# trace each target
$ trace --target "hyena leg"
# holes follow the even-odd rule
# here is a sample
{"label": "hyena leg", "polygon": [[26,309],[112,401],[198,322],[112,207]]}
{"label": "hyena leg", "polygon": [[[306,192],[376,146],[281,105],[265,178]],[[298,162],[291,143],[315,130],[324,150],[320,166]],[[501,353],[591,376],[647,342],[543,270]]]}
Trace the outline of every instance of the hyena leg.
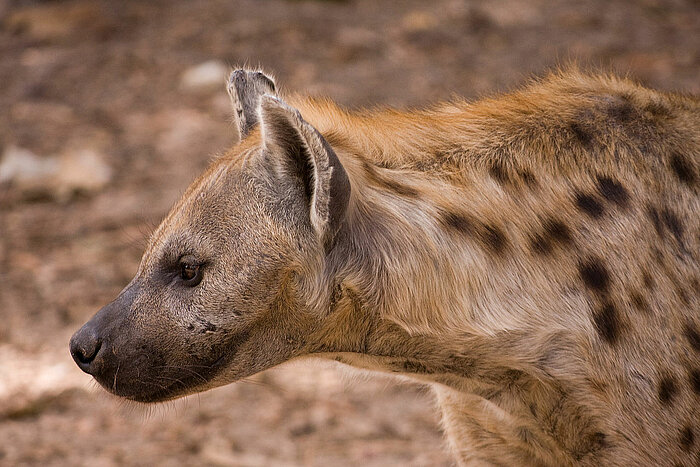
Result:
{"label": "hyena leg", "polygon": [[258,122],[258,109],[260,101],[260,97],[265,94],[276,96],[276,87],[274,81],[269,77],[259,71],[252,71],[239,69],[232,72],[228,81],[227,88],[235,113],[234,118],[239,131],[240,139],[244,139],[250,131]]}
{"label": "hyena leg", "polygon": [[543,466],[560,466],[571,465],[571,458],[563,453],[553,441],[534,426],[526,421],[517,419],[487,400],[475,395],[460,393],[443,386],[434,386],[438,404],[442,413],[442,424],[450,447],[460,466],[492,466],[496,465]]}

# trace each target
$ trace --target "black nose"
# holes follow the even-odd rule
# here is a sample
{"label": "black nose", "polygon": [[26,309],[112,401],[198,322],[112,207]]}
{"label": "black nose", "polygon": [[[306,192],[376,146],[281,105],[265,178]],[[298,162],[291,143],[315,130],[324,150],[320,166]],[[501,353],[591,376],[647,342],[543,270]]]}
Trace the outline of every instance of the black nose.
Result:
{"label": "black nose", "polygon": [[70,345],[71,355],[78,366],[85,372],[90,374],[91,364],[95,359],[100,351],[102,342],[94,330],[87,325],[82,328],[71,338]]}

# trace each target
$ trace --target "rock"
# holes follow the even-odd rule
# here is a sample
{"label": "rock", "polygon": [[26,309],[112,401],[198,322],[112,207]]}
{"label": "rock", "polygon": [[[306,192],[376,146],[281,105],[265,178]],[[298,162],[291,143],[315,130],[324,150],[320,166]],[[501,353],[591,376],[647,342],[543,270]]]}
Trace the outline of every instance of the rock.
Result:
{"label": "rock", "polygon": [[0,381],[0,420],[11,419],[21,419],[38,415],[49,407],[58,407],[76,391],[83,391],[84,385],[84,375],[77,371],[63,352],[59,352],[55,349],[36,353],[23,351],[14,346],[7,344],[0,344],[0,366],[3,370],[3,377]]}
{"label": "rock", "polygon": [[98,191],[105,187],[112,177],[112,171],[102,155],[91,149],[82,149],[77,151],[68,153],[60,157],[59,169],[56,179],[57,184],[56,191],[59,197],[66,197],[78,192],[85,193],[93,193]]}
{"label": "rock", "polygon": [[208,115],[191,109],[173,109],[161,117],[158,123],[162,123],[162,127],[155,139],[155,147],[158,152],[163,155],[190,155],[197,152],[207,140],[211,141],[212,135],[212,128],[216,127],[217,122],[213,121]]}
{"label": "rock", "polygon": [[88,194],[101,190],[111,180],[112,171],[102,155],[91,149],[80,149],[76,151],[67,152],[59,156],[41,157],[26,149],[10,146],[5,150],[0,163],[0,184],[9,184],[21,199],[32,199],[45,197],[65,201],[77,193]]}
{"label": "rock", "polygon": [[223,90],[226,77],[231,69],[220,61],[216,60],[210,60],[189,68],[184,72],[181,78],[181,84],[183,88],[193,90],[207,90],[219,88]]}
{"label": "rock", "polygon": [[438,26],[439,22],[437,18],[433,13],[426,11],[411,11],[402,18],[401,23],[404,29],[410,32],[422,31],[432,29]]}
{"label": "rock", "polygon": [[52,176],[57,172],[58,168],[57,160],[50,158],[49,159],[41,158],[29,150],[13,146],[9,146],[4,152],[0,165],[0,183],[11,182],[17,185],[26,185]]}

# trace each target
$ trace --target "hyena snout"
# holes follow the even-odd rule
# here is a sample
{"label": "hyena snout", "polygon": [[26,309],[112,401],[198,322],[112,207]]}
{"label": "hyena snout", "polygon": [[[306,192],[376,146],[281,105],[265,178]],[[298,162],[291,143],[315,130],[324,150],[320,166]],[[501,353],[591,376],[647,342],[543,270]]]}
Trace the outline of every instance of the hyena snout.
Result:
{"label": "hyena snout", "polygon": [[220,344],[209,342],[218,330],[210,323],[204,321],[207,326],[179,326],[175,320],[168,319],[155,301],[147,302],[143,298],[148,296],[148,290],[135,283],[129,286],[112,302],[104,307],[74,334],[70,342],[70,352],[79,368],[92,376],[105,389],[116,395],[140,402],[157,402],[179,397],[205,385],[221,371],[229,362],[224,351],[232,348],[224,338]]}
{"label": "hyena snout", "polygon": [[112,393],[137,400],[148,400],[163,387],[163,383],[138,376],[149,371],[155,366],[163,366],[163,354],[158,352],[139,331],[133,320],[131,312],[135,292],[127,288],[117,299],[104,307],[73,335],[70,342],[70,352],[75,362],[81,370],[93,376],[97,382]]}
{"label": "hyena snout", "polygon": [[74,360],[81,370],[93,376],[99,381],[105,378],[116,362],[115,345],[120,345],[117,341],[122,340],[127,333],[124,318],[131,305],[133,293],[128,290],[112,302],[104,307],[73,335],[70,342],[70,351]]}

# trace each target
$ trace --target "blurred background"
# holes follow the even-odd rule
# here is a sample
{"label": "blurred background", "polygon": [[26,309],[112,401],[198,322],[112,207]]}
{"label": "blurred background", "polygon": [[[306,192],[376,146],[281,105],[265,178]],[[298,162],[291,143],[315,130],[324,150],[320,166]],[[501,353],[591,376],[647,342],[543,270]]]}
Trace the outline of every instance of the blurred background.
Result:
{"label": "blurred background", "polygon": [[67,345],[70,335],[98,309],[112,299],[134,274],[148,233],[210,159],[236,141],[223,80],[233,64],[263,65],[285,89],[331,97],[346,106],[419,106],[457,94],[473,98],[510,89],[551,68],[574,60],[587,66],[626,75],[655,88],[700,93],[700,3],[696,0],[529,0],[333,1],[291,0],[46,1],[0,0],[0,465],[378,465],[450,465],[430,393],[419,386],[377,376],[357,375],[332,364],[300,364],[274,369],[245,381],[147,411],[124,405],[103,393],[71,361]]}

